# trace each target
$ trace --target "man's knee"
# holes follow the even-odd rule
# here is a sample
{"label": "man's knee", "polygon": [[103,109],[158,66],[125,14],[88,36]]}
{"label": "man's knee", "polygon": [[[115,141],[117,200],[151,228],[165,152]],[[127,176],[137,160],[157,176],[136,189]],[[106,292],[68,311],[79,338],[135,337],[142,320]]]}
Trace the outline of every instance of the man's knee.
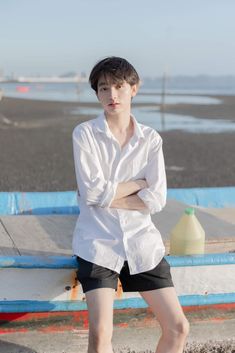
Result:
{"label": "man's knee", "polygon": [[176,323],[175,329],[176,327],[176,331],[178,335],[186,337],[187,335],[188,337],[189,332],[189,328],[190,328],[188,320],[185,318],[181,319],[178,323]]}
{"label": "man's knee", "polygon": [[182,338],[182,339],[187,337],[189,333],[190,326],[188,320],[184,317],[181,318],[181,319],[171,323],[168,327],[163,330],[163,334],[167,335],[169,338],[173,340]]}
{"label": "man's knee", "polygon": [[92,344],[92,346],[99,349],[100,348],[106,346],[111,343],[113,330],[112,327],[107,327],[107,325],[97,325],[96,327],[90,328],[89,335],[89,339]]}

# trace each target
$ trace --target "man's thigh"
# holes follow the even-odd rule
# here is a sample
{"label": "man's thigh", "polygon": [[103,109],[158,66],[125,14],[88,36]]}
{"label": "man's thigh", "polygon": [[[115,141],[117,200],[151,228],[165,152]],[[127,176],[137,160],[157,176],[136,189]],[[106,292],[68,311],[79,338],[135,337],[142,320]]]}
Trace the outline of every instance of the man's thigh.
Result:
{"label": "man's thigh", "polygon": [[113,323],[113,305],[115,294],[115,289],[109,288],[100,288],[92,290],[85,293],[88,310],[89,316],[89,325],[90,329],[95,330],[100,330],[104,329],[112,331]]}
{"label": "man's thigh", "polygon": [[183,310],[179,301],[174,287],[168,287],[164,288],[148,291],[139,292],[140,294],[147,303],[161,325],[162,329],[168,329],[175,326],[180,322],[185,321],[185,316]]}

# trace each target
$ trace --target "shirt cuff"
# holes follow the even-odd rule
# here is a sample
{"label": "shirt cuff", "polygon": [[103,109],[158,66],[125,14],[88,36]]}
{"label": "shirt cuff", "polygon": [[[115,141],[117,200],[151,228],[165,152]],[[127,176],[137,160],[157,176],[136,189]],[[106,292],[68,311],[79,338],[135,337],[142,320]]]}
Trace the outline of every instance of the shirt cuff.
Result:
{"label": "shirt cuff", "polygon": [[145,188],[141,190],[136,194],[140,197],[140,198],[146,205],[148,208],[150,212],[150,214],[154,214],[161,211],[167,202],[165,200],[160,194],[156,195],[156,192],[151,191],[149,188]]}
{"label": "shirt cuff", "polygon": [[118,182],[112,181],[108,181],[108,182],[104,191],[104,192],[103,196],[100,202],[100,207],[110,207],[111,204],[116,194],[117,186],[118,186]]}

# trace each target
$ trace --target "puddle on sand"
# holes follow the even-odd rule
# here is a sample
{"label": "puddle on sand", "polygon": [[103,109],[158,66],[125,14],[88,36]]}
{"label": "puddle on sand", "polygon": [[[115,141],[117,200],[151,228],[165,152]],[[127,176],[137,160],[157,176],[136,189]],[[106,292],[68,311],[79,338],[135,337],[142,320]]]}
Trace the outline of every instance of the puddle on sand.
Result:
{"label": "puddle on sand", "polygon": [[235,131],[235,123],[229,120],[219,119],[207,119],[197,118],[189,116],[184,116],[173,114],[163,114],[154,108],[140,108],[136,109],[133,109],[133,114],[138,117],[139,117],[138,121],[142,123],[152,127],[158,131],[181,130],[190,132],[211,133],[228,132]]}
{"label": "puddle on sand", "polygon": [[[166,95],[164,101],[165,99],[165,104],[191,104],[208,105],[221,104],[221,100],[216,98],[204,96],[176,95]],[[152,103],[160,104],[162,103],[162,99],[161,94],[155,95],[141,95],[141,93],[135,97],[134,100],[135,103],[147,103],[154,104]]]}
{"label": "puddle on sand", "polygon": [[[230,132],[235,131],[235,123],[229,120],[219,119],[205,119],[197,118],[189,116],[184,116],[173,114],[163,114],[156,109],[156,107],[141,107],[137,108],[133,108],[132,111],[138,121],[139,122],[149,126],[160,132],[161,131],[179,130],[197,133],[211,133]],[[70,110],[70,114],[81,114],[95,116],[99,115],[102,111],[102,109],[96,108],[75,108],[77,109]]]}

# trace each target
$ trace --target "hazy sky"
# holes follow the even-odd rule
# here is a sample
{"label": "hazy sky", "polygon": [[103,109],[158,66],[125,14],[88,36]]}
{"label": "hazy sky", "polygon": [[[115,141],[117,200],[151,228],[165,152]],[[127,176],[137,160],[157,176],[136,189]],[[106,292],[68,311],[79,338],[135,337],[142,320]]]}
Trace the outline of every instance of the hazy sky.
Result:
{"label": "hazy sky", "polygon": [[230,74],[235,75],[235,0],[229,0],[125,0],[0,0],[0,70],[7,74],[14,73],[18,75],[39,74],[59,74],[69,71],[83,71],[89,73],[93,65],[100,59],[109,55],[123,56],[133,64],[142,76],[160,76],[165,68],[170,75],[184,74],[189,75],[204,74],[219,75]]}

